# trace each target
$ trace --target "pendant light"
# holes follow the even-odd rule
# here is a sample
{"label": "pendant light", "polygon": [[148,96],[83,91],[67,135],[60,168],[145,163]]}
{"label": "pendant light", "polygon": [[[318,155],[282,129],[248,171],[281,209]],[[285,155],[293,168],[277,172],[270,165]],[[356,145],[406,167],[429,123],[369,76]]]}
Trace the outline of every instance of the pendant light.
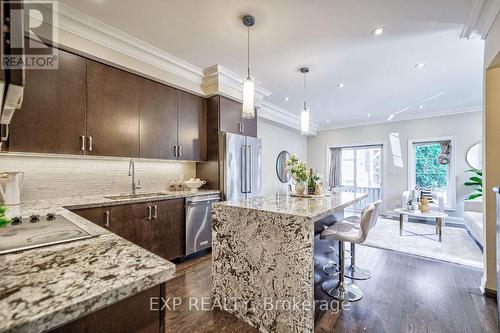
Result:
{"label": "pendant light", "polygon": [[247,28],[247,76],[243,82],[243,94],[242,117],[248,119],[255,118],[255,87],[254,82],[250,74],[250,27],[254,26],[255,22],[255,18],[251,15],[247,15],[242,18],[243,23]]}
{"label": "pendant light", "polygon": [[302,110],[301,111],[301,134],[304,135],[309,135],[310,110],[307,106],[306,101],[306,74],[310,72],[308,67],[302,67],[298,70],[303,74],[304,74],[304,105]]}

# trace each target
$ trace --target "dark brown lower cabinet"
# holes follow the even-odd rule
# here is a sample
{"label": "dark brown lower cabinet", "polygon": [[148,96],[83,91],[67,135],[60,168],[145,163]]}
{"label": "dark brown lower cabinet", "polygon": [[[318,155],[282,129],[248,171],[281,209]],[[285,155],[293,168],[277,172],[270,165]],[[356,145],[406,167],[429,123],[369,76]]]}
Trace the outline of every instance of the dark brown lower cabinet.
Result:
{"label": "dark brown lower cabinet", "polygon": [[161,284],[130,297],[59,327],[49,331],[51,333],[122,333],[126,332],[143,333],[159,333],[165,331],[165,311],[160,311],[156,306],[151,311],[151,298],[165,297],[165,284]]}
{"label": "dark brown lower cabinet", "polygon": [[150,203],[138,203],[136,204],[132,204],[116,206],[111,206],[111,214],[109,230],[137,245],[145,249],[150,250],[152,245],[151,242],[152,237],[151,230],[151,220],[148,219],[150,207]]}
{"label": "dark brown lower cabinet", "polygon": [[72,210],[72,212],[98,225],[102,227],[106,227],[109,223],[110,215],[110,207],[99,207],[95,208],[79,209]]}
{"label": "dark brown lower cabinet", "polygon": [[96,224],[161,257],[168,260],[182,257],[184,253],[185,235],[185,218],[184,199],[173,199],[169,200],[114,206],[110,207],[102,207],[72,210],[75,214],[79,215]]}
{"label": "dark brown lower cabinet", "polygon": [[163,201],[151,203],[156,206],[157,216],[153,221],[152,226],[152,247],[150,250],[154,253],[168,260],[170,260],[181,257],[184,253],[185,225],[185,220],[184,199],[175,199],[171,200]]}

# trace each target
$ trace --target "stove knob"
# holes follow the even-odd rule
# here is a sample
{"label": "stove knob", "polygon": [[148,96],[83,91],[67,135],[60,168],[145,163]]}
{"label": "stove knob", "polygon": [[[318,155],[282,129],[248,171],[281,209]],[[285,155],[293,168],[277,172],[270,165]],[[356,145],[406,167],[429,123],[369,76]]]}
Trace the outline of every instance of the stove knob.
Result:
{"label": "stove knob", "polygon": [[39,222],[39,218],[40,216],[38,214],[34,214],[30,216],[30,222],[33,223]]}
{"label": "stove knob", "polygon": [[56,214],[52,212],[48,213],[47,214],[47,220],[51,221],[56,219]]}
{"label": "stove knob", "polygon": [[13,225],[17,225],[22,223],[22,217],[16,216],[18,217],[13,217],[11,220],[11,224]]}

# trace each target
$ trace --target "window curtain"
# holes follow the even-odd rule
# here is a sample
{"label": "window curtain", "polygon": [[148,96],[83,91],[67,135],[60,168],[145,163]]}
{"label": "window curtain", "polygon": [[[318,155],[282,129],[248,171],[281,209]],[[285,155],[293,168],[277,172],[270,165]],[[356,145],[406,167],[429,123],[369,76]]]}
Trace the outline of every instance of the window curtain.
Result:
{"label": "window curtain", "polygon": [[342,149],[340,148],[331,148],[330,150],[331,154],[330,158],[330,162],[329,179],[328,177],[330,187],[340,187],[341,185],[341,159]]}
{"label": "window curtain", "polygon": [[444,165],[446,165],[450,163],[451,155],[451,141],[449,140],[445,141],[441,141],[440,143],[441,149],[440,154],[438,157],[438,163]]}

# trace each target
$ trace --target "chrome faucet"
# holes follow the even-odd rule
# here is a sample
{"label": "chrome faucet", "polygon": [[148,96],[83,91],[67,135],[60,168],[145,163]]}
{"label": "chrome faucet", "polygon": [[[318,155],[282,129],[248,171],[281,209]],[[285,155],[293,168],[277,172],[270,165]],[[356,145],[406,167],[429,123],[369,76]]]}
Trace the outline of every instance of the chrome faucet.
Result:
{"label": "chrome faucet", "polygon": [[129,166],[129,171],[128,175],[130,178],[130,176],[132,177],[132,181],[131,185],[132,189],[132,194],[135,195],[137,190],[142,188],[140,180],[139,179],[136,185],[135,178],[135,164],[133,159],[130,159]]}

